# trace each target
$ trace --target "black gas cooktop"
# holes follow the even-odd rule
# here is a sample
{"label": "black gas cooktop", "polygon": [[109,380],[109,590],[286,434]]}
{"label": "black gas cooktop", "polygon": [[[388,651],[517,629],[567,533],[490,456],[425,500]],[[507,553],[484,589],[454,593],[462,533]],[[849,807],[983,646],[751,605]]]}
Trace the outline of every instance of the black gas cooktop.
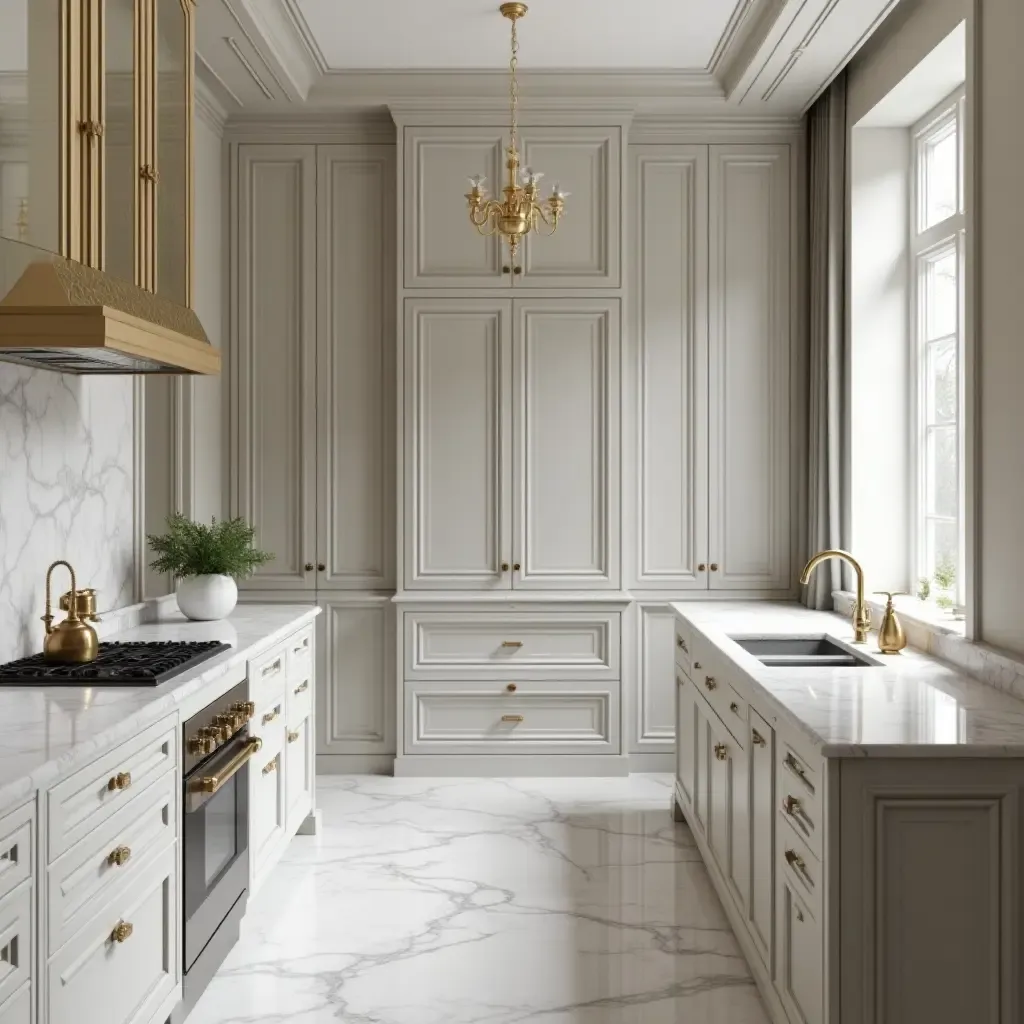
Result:
{"label": "black gas cooktop", "polygon": [[43,685],[56,686],[154,686],[164,682],[203,661],[229,648],[230,644],[214,641],[176,642],[143,641],[139,642],[100,642],[98,656],[93,662],[82,664],[65,664],[46,661],[41,653],[0,666],[0,685],[15,686]]}

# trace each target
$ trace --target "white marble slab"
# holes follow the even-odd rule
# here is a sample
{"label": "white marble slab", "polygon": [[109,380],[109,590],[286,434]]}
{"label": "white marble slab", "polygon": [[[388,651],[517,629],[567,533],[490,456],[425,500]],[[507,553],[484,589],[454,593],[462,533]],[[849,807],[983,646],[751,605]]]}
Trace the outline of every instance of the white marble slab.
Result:
{"label": "white marble slab", "polygon": [[47,787],[59,776],[97,756],[100,752],[134,735],[170,713],[187,700],[208,690],[210,700],[216,699],[218,681],[258,651],[272,645],[314,618],[320,609],[304,605],[245,605],[239,605],[229,618],[220,622],[198,623],[188,621],[176,609],[161,620],[133,628],[105,639],[122,640],[219,640],[233,647],[157,687],[0,687],[0,810],[30,796],[34,790]]}
{"label": "white marble slab", "polygon": [[945,662],[908,647],[901,655],[885,657],[878,652],[875,633],[861,650],[880,664],[867,667],[767,667],[735,643],[729,636],[828,635],[845,642],[853,640],[850,619],[828,612],[814,612],[796,603],[766,602],[685,602],[672,607],[692,624],[762,699],[753,701],[760,713],[797,729],[824,757],[924,757],[1024,757],[1024,701],[986,685]]}
{"label": "white marble slab", "polygon": [[434,780],[328,776],[318,779],[317,795],[324,823],[319,837],[296,837],[248,911],[241,938],[189,1017],[188,1024],[524,1024],[714,1024],[769,1024],[768,1017],[689,830],[668,815],[671,778],[654,776],[607,779]]}

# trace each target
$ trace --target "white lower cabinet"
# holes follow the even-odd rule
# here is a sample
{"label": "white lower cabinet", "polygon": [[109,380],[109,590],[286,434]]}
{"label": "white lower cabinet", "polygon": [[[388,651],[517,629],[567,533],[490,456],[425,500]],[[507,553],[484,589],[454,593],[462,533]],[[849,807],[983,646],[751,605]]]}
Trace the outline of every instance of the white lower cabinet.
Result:
{"label": "white lower cabinet", "polygon": [[0,1024],[32,1024],[35,1018],[33,992],[30,984],[26,982],[0,1006]]}
{"label": "white lower cabinet", "polygon": [[311,811],[314,786],[315,764],[315,741],[312,716],[308,714],[299,722],[289,726],[287,734],[287,746],[285,752],[286,803],[287,811],[286,817],[288,834],[293,835]]}
{"label": "white lower cabinet", "polygon": [[677,705],[677,718],[676,733],[678,740],[676,747],[676,777],[680,797],[684,803],[692,807],[694,803],[694,792],[696,776],[696,761],[698,717],[696,697],[692,687],[684,675],[677,673],[676,687]]}
{"label": "white lower cabinet", "polygon": [[779,941],[779,959],[776,987],[793,1024],[820,1024],[824,1020],[823,1003],[823,981],[822,928],[795,885],[788,878],[782,878],[778,887],[779,908],[778,919]]}
{"label": "white lower cabinet", "polygon": [[257,888],[287,841],[286,825],[287,817],[283,748],[275,750],[264,749],[251,761],[250,806],[250,852],[253,889]]}

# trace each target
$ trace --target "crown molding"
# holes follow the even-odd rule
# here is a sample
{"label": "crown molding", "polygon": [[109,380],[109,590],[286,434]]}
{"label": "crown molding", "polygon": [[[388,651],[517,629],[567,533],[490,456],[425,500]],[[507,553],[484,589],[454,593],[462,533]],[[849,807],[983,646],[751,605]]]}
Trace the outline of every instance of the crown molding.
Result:
{"label": "crown molding", "polygon": [[[464,96],[457,101],[440,101],[435,98],[406,98],[389,102],[388,107],[395,122],[400,128],[409,125],[443,125],[447,126],[493,124],[505,125],[509,118],[508,104],[484,97]],[[598,125],[620,125],[625,131],[634,117],[635,107],[601,97],[581,97],[573,99],[547,97],[535,98],[529,102],[519,101],[519,120],[521,124],[535,126],[571,124],[575,126]]]}
{"label": "crown molding", "polygon": [[224,130],[224,138],[231,143],[264,143],[268,141],[326,145],[339,144],[396,144],[396,131],[395,124],[387,111],[373,111],[294,114],[272,114],[231,115]]}
{"label": "crown molding", "polygon": [[304,101],[310,90],[326,69],[322,62],[322,56],[297,5],[291,0],[240,0],[259,32],[266,49],[282,73],[286,90],[296,99]]}
{"label": "crown molding", "polygon": [[199,73],[197,64],[197,73],[195,77],[194,102],[196,118],[204,123],[218,135],[223,135],[228,116],[226,108],[221,104],[215,92]]}
{"label": "crown molding", "polygon": [[731,115],[727,112],[715,115],[680,114],[676,116],[654,115],[639,116],[630,124],[629,144],[709,144],[734,142],[764,143],[792,142],[802,138],[804,133],[803,119],[796,115],[767,116]]}

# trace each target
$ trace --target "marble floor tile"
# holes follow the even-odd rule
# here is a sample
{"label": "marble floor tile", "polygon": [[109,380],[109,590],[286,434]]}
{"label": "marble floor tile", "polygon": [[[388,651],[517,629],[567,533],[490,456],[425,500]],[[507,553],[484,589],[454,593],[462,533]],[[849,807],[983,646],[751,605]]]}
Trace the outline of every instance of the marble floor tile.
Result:
{"label": "marble floor tile", "polygon": [[768,1017],[687,828],[671,821],[667,775],[621,779],[419,780],[364,776],[317,779],[324,828],[318,837],[298,837],[250,907],[241,939],[188,1020],[188,1024],[615,1024],[768,1024]]}

